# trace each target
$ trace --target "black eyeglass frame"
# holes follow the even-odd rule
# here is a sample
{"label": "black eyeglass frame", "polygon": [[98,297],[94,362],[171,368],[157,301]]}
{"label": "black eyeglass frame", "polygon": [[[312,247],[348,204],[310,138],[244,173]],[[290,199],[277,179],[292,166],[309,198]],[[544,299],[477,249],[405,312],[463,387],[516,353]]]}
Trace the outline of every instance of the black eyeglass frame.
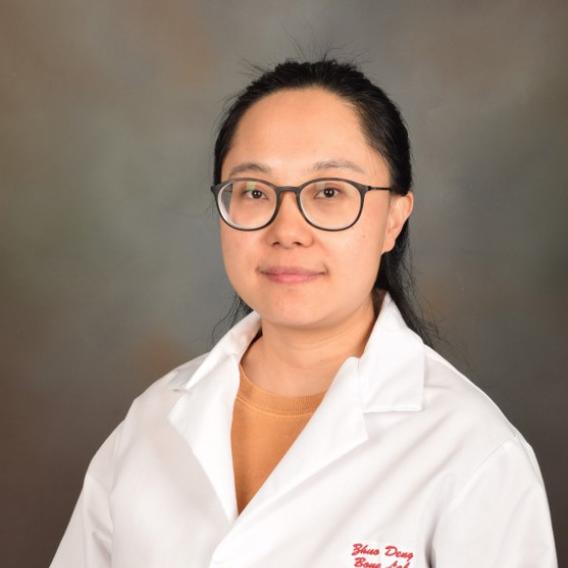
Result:
{"label": "black eyeglass frame", "polygon": [[[363,209],[365,196],[368,191],[379,190],[395,191],[394,187],[371,186],[343,178],[334,177],[316,178],[305,182],[299,186],[278,186],[268,181],[257,178],[243,177],[229,179],[209,187],[214,195],[217,209],[220,216],[225,223],[232,228],[243,231],[253,231],[263,229],[272,223],[276,217],[280,208],[281,202],[280,196],[285,192],[293,192],[296,197],[297,206],[306,222],[315,228],[326,231],[335,232],[345,230],[353,226],[359,219]],[[321,227],[308,219],[305,212],[302,207],[300,194],[303,189],[312,183],[321,181],[340,181],[348,183],[354,187],[359,191],[361,198],[359,211],[354,221],[350,224],[342,228],[334,229]],[[276,194],[276,205],[274,213],[266,223],[258,227],[252,228],[246,228],[238,227],[230,223],[224,216],[221,209],[218,196],[220,192],[225,186],[235,181],[254,181],[264,183],[273,189]]]}

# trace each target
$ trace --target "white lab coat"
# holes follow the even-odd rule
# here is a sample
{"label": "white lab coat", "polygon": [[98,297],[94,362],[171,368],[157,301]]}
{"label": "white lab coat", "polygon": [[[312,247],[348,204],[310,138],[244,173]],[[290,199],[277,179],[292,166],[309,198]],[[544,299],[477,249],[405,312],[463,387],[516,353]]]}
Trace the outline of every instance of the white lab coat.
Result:
{"label": "white lab coat", "polygon": [[554,568],[557,563],[547,496],[535,454],[529,444],[488,397],[408,328],[388,292],[362,357],[346,359],[309,422],[241,514],[237,513],[231,450],[232,409],[239,383],[238,362],[259,328],[259,315],[253,311],[230,330],[209,353],[199,356],[156,381],[132,403],[128,413],[95,454],[87,469],[82,490],[50,568],[302,568],[306,567],[439,568]]}

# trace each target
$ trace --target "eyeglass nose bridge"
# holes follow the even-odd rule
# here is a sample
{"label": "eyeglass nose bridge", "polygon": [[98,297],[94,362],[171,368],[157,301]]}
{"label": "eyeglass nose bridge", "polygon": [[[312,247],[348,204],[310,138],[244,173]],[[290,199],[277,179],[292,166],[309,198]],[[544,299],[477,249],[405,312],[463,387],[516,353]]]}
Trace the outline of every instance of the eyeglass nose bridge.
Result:
{"label": "eyeglass nose bridge", "polygon": [[282,195],[286,192],[290,192],[295,194],[297,206],[304,220],[309,224],[310,224],[303,209],[301,204],[300,193],[304,186],[275,186],[274,189],[276,193],[276,204],[274,212],[268,224],[271,224],[276,218],[279,212],[281,206],[282,200]]}

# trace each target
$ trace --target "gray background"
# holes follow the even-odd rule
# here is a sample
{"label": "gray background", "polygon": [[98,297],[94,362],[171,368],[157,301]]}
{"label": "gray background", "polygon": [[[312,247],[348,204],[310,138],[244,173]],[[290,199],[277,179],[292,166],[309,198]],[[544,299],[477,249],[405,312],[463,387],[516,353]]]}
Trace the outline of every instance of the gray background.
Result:
{"label": "gray background", "polygon": [[246,62],[270,65],[303,52],[308,58],[334,47],[333,56],[357,59],[363,70],[398,102],[409,126],[414,155],[416,203],[410,226],[419,295],[447,341],[438,350],[490,395],[534,447],[546,482],[560,558],[568,559],[566,539],[568,526],[566,386],[568,309],[567,280],[567,46],[568,2],[518,1],[483,2],[207,1],[3,1],[0,6],[0,179],[1,503],[2,566],[43,567],[51,560],[77,498],[88,461],[140,392],[169,369],[209,349],[212,328],[230,308],[232,295],[221,264],[216,221],[209,196],[214,132],[227,97],[241,89],[251,77]]}

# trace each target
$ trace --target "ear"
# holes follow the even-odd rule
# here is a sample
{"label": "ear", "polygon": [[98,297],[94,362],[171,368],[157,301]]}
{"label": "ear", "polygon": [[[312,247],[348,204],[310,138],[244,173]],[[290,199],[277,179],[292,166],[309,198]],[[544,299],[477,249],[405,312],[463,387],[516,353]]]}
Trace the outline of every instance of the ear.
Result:
{"label": "ear", "polygon": [[408,191],[406,195],[392,194],[390,200],[382,252],[388,252],[394,248],[396,240],[402,229],[406,221],[412,213],[414,197],[412,191]]}

